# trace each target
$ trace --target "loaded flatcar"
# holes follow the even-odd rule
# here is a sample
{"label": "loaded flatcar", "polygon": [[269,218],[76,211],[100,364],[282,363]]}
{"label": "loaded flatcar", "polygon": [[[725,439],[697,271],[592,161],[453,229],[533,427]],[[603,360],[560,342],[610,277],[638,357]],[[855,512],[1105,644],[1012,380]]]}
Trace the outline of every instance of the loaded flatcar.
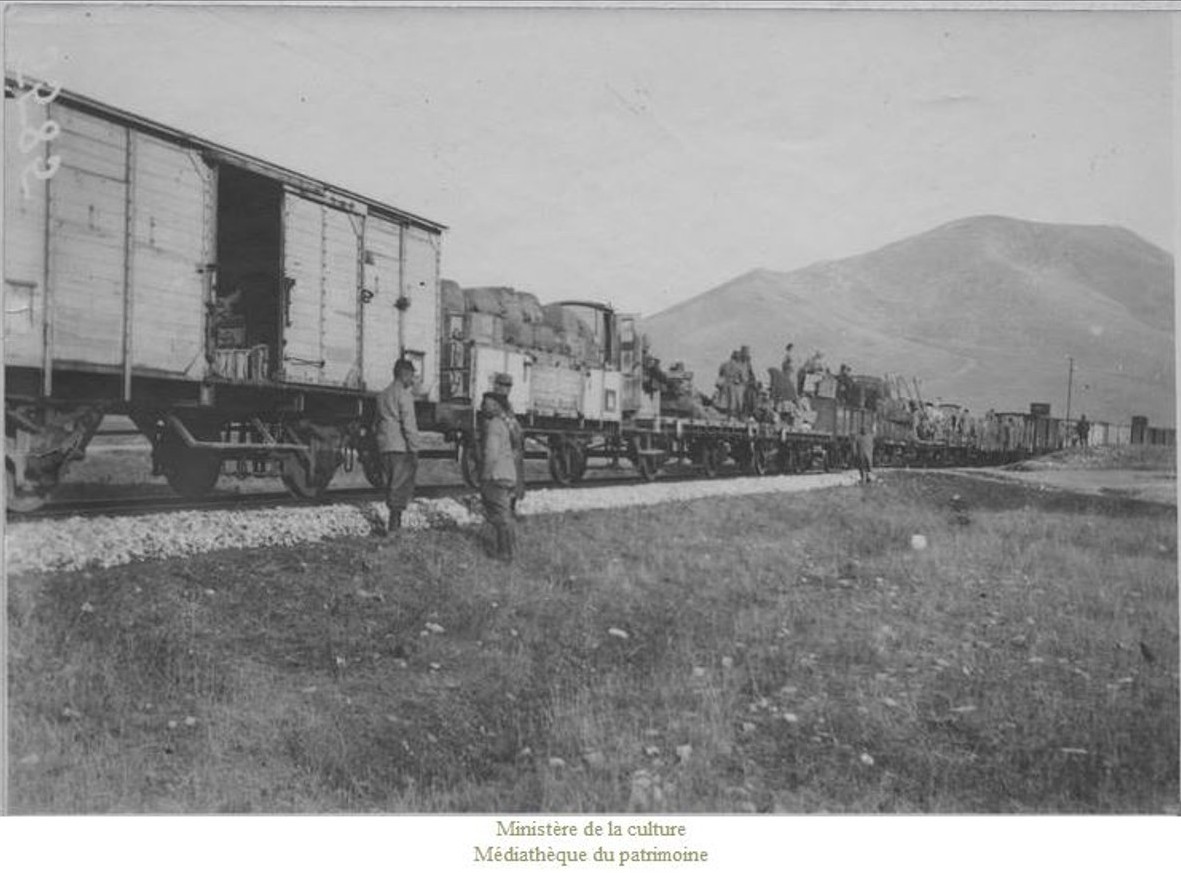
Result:
{"label": "loaded flatcar", "polygon": [[[308,496],[322,492],[349,449],[366,454],[364,423],[370,415],[373,393],[388,383],[396,358],[410,358],[424,375],[439,369],[439,262],[443,224],[66,91],[13,77],[5,84],[5,294],[6,464],[8,507],[18,510],[36,508],[52,491],[67,464],[81,456],[105,414],[125,414],[152,441],[154,467],[183,495],[200,495],[212,488],[225,464],[251,474],[277,474],[294,494]],[[438,398],[437,380],[428,376],[419,397],[427,422]]]}

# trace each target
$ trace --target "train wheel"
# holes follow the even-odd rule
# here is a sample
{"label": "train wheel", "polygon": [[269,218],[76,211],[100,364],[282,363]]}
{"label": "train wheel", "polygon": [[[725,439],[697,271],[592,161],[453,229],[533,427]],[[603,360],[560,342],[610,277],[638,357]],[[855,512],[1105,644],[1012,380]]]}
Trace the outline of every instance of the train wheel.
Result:
{"label": "train wheel", "polygon": [[35,511],[43,506],[48,500],[55,482],[47,487],[42,483],[35,487],[17,488],[15,472],[10,468],[6,468],[6,511],[18,513],[27,513]]}
{"label": "train wheel", "polygon": [[[188,499],[197,499],[205,496],[214,488],[221,473],[222,459],[215,451],[187,446],[178,435],[168,429],[163,436],[157,448],[159,466],[169,484],[177,494]],[[216,434],[204,433],[201,438],[212,438]]]}
{"label": "train wheel", "polygon": [[458,445],[458,462],[464,482],[471,488],[478,488],[480,479],[478,451],[473,439],[467,436],[463,436]]}
{"label": "train wheel", "polygon": [[721,465],[722,455],[720,446],[711,442],[705,442],[701,444],[699,452],[699,462],[702,468],[704,475],[708,478],[715,478],[718,474]]}
{"label": "train wheel", "polygon": [[312,463],[309,467],[309,458],[301,456],[289,456],[283,460],[282,481],[291,494],[302,499],[317,499],[323,496],[336,472],[340,459],[337,447],[341,441],[334,439],[329,429],[306,426],[292,429],[294,435],[310,449]]}
{"label": "train wheel", "polygon": [[359,451],[359,460],[366,479],[374,489],[384,489],[387,483],[384,469],[380,455],[375,451]]}
{"label": "train wheel", "polygon": [[654,456],[640,456],[637,460],[635,465],[641,476],[645,481],[650,482],[655,480],[659,473],[660,465]]}
{"label": "train wheel", "polygon": [[792,475],[801,472],[802,468],[802,463],[800,458],[798,449],[792,444],[785,444],[780,451],[780,467],[782,471]]}
{"label": "train wheel", "polygon": [[776,449],[774,445],[765,441],[756,441],[751,450],[751,472],[758,476],[765,476],[772,470],[776,456]]}
{"label": "train wheel", "polygon": [[366,479],[373,489],[384,489],[386,485],[386,475],[381,455],[377,447],[376,440],[371,433],[363,432],[355,445],[356,455]]}
{"label": "train wheel", "polygon": [[585,459],[575,443],[561,438],[556,438],[550,441],[549,450],[549,470],[552,478],[555,483],[562,486],[568,486],[579,480],[585,472]]}
{"label": "train wheel", "polygon": [[632,440],[629,446],[629,458],[643,480],[651,482],[658,476],[664,460],[665,455],[654,453],[655,448],[653,439],[649,436]]}
{"label": "train wheel", "polygon": [[572,454],[572,464],[571,471],[573,475],[573,481],[578,482],[582,480],[587,472],[589,459],[587,452],[584,447],[572,442],[570,445]]}

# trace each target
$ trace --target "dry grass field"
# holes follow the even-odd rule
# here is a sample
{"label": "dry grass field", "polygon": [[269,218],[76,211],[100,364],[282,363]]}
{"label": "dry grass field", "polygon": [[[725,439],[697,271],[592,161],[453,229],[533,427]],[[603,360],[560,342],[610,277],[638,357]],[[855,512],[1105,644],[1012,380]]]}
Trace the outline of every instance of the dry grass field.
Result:
{"label": "dry grass field", "polygon": [[288,549],[229,552],[66,574],[30,574],[9,578],[9,802],[16,813],[510,812],[1178,813],[1178,622],[1176,509],[1120,497],[1034,490],[1009,483],[898,472],[872,487],[533,518],[522,527],[519,561],[509,567],[487,560],[474,532],[417,531],[389,541],[351,540]]}

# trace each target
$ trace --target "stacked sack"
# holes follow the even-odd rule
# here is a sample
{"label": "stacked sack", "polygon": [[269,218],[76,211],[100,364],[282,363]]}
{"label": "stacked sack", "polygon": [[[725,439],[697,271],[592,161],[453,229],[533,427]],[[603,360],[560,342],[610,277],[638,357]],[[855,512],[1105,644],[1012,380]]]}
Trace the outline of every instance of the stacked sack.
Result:
{"label": "stacked sack", "polygon": [[500,317],[503,325],[503,339],[506,344],[546,352],[571,356],[582,362],[592,363],[597,362],[600,351],[591,326],[575,313],[556,304],[542,306],[535,295],[503,286],[489,286],[462,288],[453,280],[442,280],[441,289],[444,312],[452,313],[476,312]]}

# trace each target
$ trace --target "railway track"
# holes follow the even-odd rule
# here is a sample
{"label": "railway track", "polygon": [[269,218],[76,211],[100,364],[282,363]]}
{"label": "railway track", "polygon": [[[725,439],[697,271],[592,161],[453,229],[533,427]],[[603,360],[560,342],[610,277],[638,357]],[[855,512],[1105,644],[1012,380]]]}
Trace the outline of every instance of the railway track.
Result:
{"label": "railway track", "polygon": [[[35,511],[24,513],[7,512],[8,525],[71,517],[127,517],[188,511],[247,510],[374,501],[382,501],[381,491],[368,487],[331,488],[322,498],[315,500],[299,500],[286,491],[242,493],[222,492],[195,500],[169,494],[145,496],[118,496],[57,501],[49,503]],[[415,490],[416,496],[430,499],[476,497],[478,492],[463,484],[419,484]],[[585,479],[564,487],[570,489],[590,489],[627,484],[640,484],[631,470],[622,470],[617,474],[600,469],[608,474]],[[661,474],[660,481],[677,481],[692,478],[694,473],[671,468]],[[550,480],[527,483],[527,491],[556,487]]]}

